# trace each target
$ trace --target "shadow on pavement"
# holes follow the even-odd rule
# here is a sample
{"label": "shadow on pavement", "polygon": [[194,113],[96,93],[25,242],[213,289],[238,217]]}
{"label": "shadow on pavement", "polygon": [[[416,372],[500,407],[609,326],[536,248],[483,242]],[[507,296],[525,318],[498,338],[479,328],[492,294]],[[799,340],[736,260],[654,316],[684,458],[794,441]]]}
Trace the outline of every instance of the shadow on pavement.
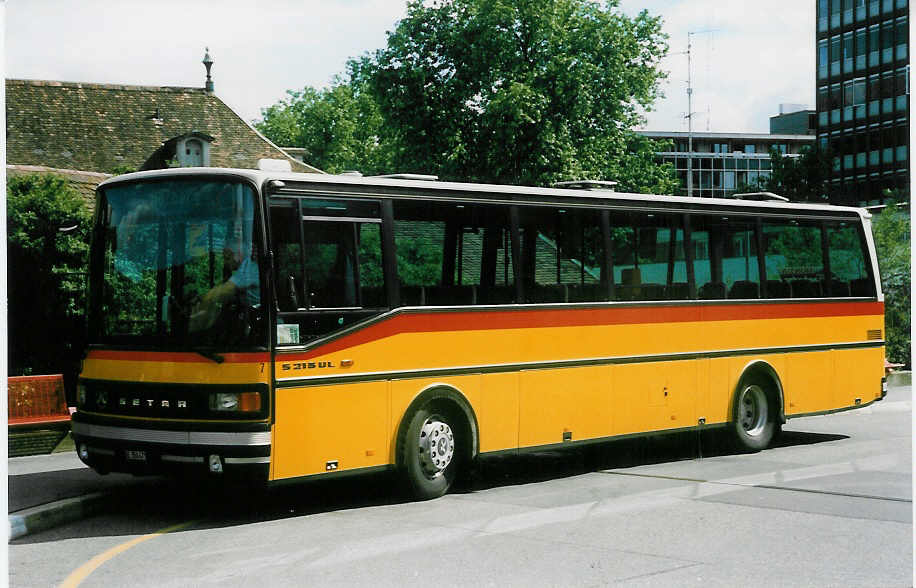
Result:
{"label": "shadow on pavement", "polygon": [[[397,477],[392,472],[288,484],[267,488],[248,484],[160,478],[137,479],[143,483],[123,486],[114,491],[102,514],[82,521],[16,540],[13,544],[41,543],[71,538],[130,535],[151,533],[181,522],[196,521],[192,528],[223,528],[352,509],[390,505],[410,501],[400,492]],[[575,476],[602,470],[737,454],[722,432],[707,431],[671,434],[615,441],[570,449],[508,455],[482,460],[479,469],[452,489],[453,493],[472,493],[505,486],[516,486]],[[773,444],[774,448],[807,445],[846,439],[843,435],[800,432],[783,432]]]}

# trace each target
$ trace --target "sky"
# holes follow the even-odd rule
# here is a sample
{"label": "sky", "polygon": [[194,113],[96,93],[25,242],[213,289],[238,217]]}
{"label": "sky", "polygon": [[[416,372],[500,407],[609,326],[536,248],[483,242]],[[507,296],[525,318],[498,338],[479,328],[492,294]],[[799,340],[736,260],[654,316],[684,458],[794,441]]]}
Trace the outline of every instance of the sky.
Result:
{"label": "sky", "polygon": [[[7,78],[15,78],[138,85],[203,87],[206,73],[201,63],[206,47],[214,61],[212,73],[216,94],[249,122],[259,118],[261,109],[284,98],[287,90],[324,86],[344,70],[347,59],[384,46],[387,33],[405,13],[405,0],[297,0],[223,1],[187,0],[7,0],[5,15],[5,65]],[[687,32],[692,32],[693,131],[768,133],[769,117],[778,113],[779,103],[814,104],[815,2],[791,0],[621,0],[620,9],[631,16],[644,9],[662,18],[664,31],[669,35],[670,53],[661,63],[669,78],[661,85],[665,95],[646,116],[645,130],[687,131]]]}

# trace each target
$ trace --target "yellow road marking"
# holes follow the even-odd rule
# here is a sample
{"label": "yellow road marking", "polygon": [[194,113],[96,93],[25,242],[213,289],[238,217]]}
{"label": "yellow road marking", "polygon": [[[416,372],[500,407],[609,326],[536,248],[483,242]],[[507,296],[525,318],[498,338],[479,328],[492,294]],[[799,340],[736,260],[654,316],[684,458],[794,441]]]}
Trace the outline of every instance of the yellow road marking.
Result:
{"label": "yellow road marking", "polygon": [[67,577],[61,585],[61,588],[74,588],[77,586],[96,569],[104,563],[121,553],[143,542],[165,534],[183,529],[196,523],[198,521],[189,521],[168,527],[162,529],[136,538],[112,548],[96,556],[73,572]]}

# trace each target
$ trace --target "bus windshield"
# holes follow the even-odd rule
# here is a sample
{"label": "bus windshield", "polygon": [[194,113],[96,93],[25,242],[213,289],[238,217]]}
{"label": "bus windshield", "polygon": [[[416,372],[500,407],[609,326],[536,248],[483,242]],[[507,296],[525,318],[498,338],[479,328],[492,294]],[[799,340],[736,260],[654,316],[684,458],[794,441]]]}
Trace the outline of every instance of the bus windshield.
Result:
{"label": "bus windshield", "polygon": [[232,348],[266,344],[257,245],[255,225],[255,196],[251,187],[238,181],[198,179],[159,181],[112,186],[102,193],[93,250],[90,323],[93,339],[102,342],[120,342],[188,348]]}

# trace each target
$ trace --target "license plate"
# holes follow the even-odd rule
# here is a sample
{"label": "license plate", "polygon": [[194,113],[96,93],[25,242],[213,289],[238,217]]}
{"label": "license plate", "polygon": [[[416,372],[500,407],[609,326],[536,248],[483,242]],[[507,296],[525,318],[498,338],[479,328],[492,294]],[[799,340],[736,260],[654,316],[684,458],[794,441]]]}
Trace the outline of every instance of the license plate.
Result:
{"label": "license plate", "polygon": [[133,461],[146,461],[146,455],[145,451],[139,450],[127,450],[126,455],[127,459]]}

